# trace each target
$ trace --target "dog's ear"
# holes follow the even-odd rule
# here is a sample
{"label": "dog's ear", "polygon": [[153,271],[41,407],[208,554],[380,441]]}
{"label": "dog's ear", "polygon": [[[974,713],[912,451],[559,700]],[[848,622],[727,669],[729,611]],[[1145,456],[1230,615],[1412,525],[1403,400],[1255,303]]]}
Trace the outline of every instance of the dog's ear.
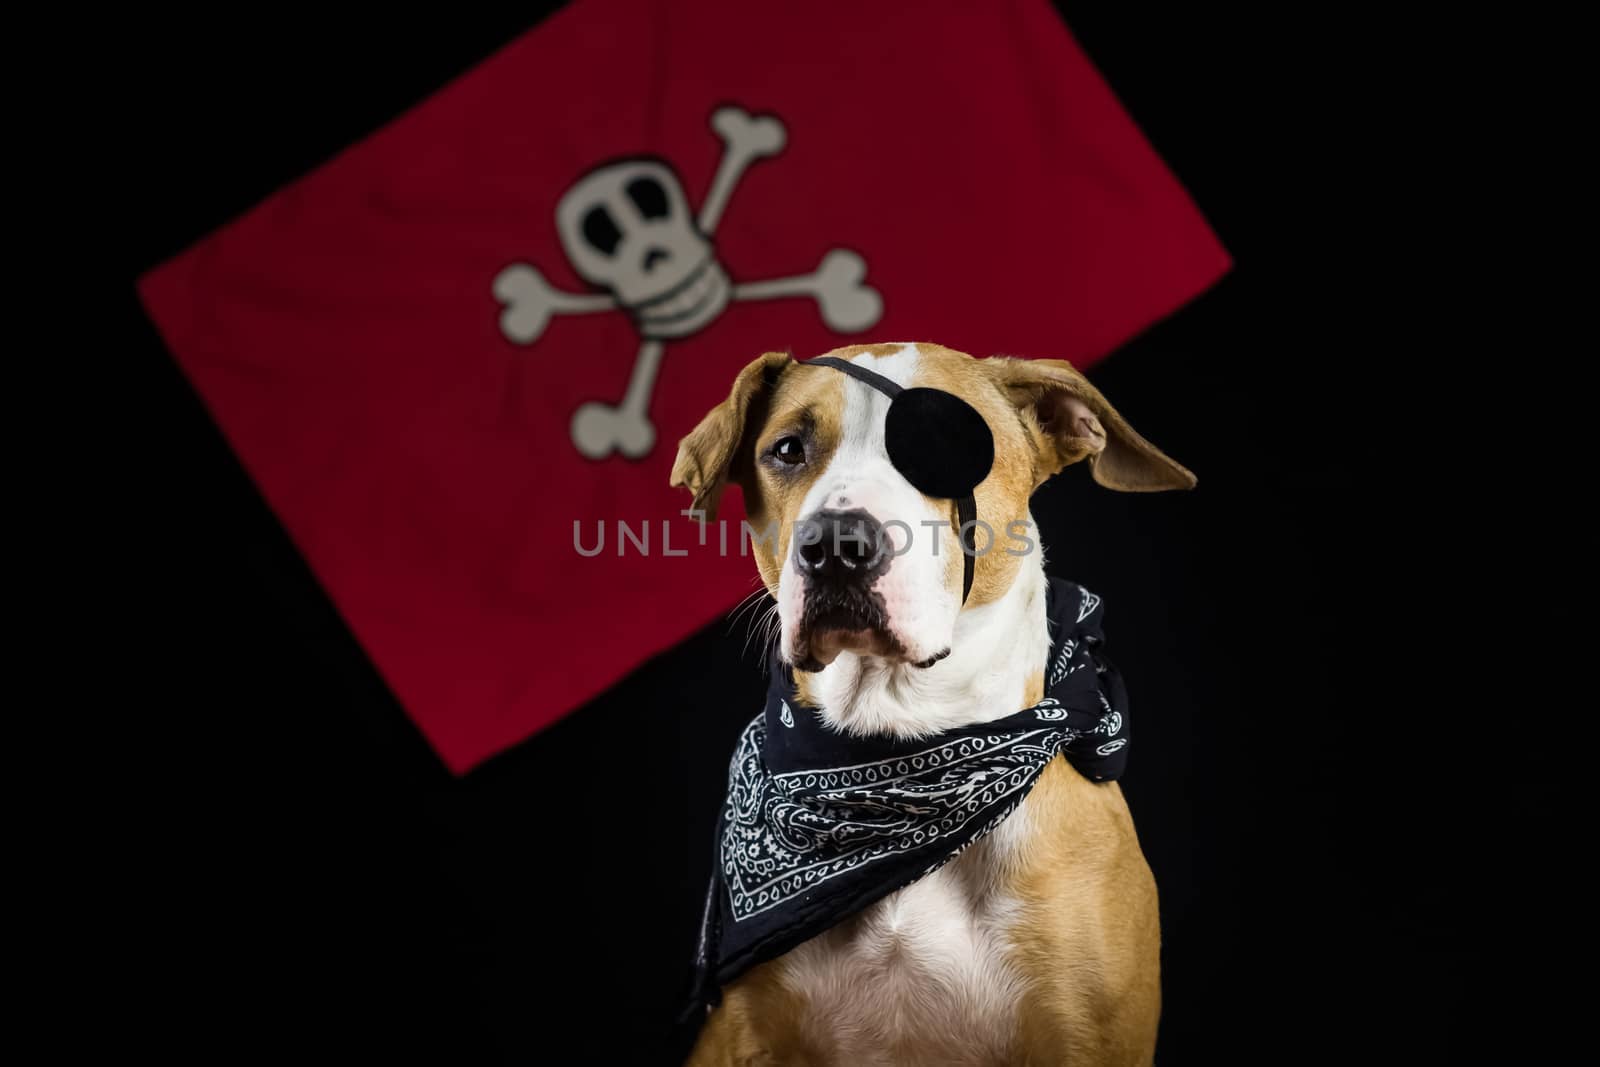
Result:
{"label": "dog's ear", "polygon": [[741,443],[754,428],[753,414],[765,410],[765,402],[778,378],[793,361],[789,354],[780,352],[769,352],[757,358],[740,371],[727,398],[708,413],[693,431],[681,440],[670,478],[672,487],[686,487],[693,495],[693,508],[702,511],[707,522],[715,518],[724,488],[729,480],[737,480],[741,472],[735,469]]}
{"label": "dog's ear", "polygon": [[1040,445],[1036,484],[1040,484],[1067,466],[1088,458],[1094,480],[1105,487],[1125,491],[1154,491],[1192,488],[1198,479],[1138,434],[1087,379],[1066,361],[997,357],[984,360]]}

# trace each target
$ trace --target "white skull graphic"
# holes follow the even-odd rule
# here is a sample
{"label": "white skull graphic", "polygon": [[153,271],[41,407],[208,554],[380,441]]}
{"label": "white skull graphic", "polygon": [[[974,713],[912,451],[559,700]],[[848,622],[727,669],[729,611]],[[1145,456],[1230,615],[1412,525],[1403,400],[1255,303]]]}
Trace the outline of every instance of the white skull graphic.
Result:
{"label": "white skull graphic", "polygon": [[582,315],[619,309],[631,316],[641,341],[621,403],[587,402],[572,413],[571,438],[580,453],[596,461],[617,453],[634,460],[650,454],[657,436],[647,413],[666,341],[691,335],[714,321],[729,303],[807,297],[815,300],[825,326],[849,334],[875,325],[883,313],[883,297],[865,281],[868,264],[860,254],[845,248],[830,249],[810,273],[734,284],[718,259],[712,240],[732,194],[750,164],[783,151],[788,134],[777,116],[752,114],[731,104],[714,110],[710,123],[726,148],[697,215],[691,214],[680,180],[667,162],[645,157],[606,163],[583,175],[557,202],[557,233],[575,273],[606,292],[572,293],[551,286],[534,264],[513,262],[496,274],[491,291],[502,306],[499,328],[517,346],[535,343],[554,315]]}
{"label": "white skull graphic", "polygon": [[611,290],[634,318],[645,337],[681,337],[697,331],[722,311],[732,294],[729,279],[717,261],[710,241],[697,229],[678,178],[670,167],[656,160],[640,159],[607,165],[592,171],[563,195],[556,210],[557,230],[573,268],[586,280]]}

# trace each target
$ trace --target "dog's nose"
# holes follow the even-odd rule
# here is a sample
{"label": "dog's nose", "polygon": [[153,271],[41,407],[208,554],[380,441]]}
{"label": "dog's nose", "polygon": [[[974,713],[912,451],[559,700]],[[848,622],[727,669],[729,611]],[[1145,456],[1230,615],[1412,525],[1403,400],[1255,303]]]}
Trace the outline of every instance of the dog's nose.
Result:
{"label": "dog's nose", "polygon": [[841,581],[863,580],[880,573],[889,556],[882,526],[867,512],[858,509],[849,511],[820,510],[799,525],[795,537],[795,559],[798,570],[809,579]]}

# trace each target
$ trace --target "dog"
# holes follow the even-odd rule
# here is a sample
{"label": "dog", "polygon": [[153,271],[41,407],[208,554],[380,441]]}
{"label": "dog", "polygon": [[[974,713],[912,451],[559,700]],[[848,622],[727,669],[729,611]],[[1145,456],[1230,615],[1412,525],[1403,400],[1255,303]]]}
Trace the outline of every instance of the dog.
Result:
{"label": "dog", "polygon": [[[689,1064],[1149,1064],[1153,1059],[1160,1007],[1158,894],[1118,784],[1089,781],[1057,754],[1015,811],[953,860],[729,984],[701,1030]],[[694,508],[713,519],[726,485],[739,485],[752,529],[778,524],[776,537],[751,541],[759,575],[778,606],[780,656],[795,669],[797,695],[843,735],[917,738],[1011,714],[1041,700],[1046,672],[1045,571],[1040,551],[964,552],[951,502],[920,493],[890,461],[885,441],[887,397],[851,375],[808,368],[785,353],[767,353],[740,371],[729,394],[681,443],[670,481],[692,492]],[[1124,492],[1191,488],[1196,477],[1137,434],[1093,385],[1065,361],[975,357],[926,342],[848,346],[827,354],[902,386],[943,390],[976,409],[993,436],[993,462],[971,495],[986,523],[1015,537],[1035,489],[1067,466],[1087,459],[1095,482]],[[858,618],[807,610],[808,584],[794,531],[817,515],[859,513],[920,538],[879,573],[862,572],[878,610]]]}

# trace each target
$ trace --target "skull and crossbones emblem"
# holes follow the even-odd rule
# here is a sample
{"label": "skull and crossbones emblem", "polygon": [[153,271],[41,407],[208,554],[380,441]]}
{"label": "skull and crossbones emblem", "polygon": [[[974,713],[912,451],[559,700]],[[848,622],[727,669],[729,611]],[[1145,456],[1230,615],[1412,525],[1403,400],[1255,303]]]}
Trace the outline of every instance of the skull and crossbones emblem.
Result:
{"label": "skull and crossbones emblem", "polygon": [[672,166],[656,158],[639,158],[605,164],[588,172],[561,197],[556,210],[557,233],[575,273],[605,292],[571,293],[552,287],[535,266],[521,262],[505,267],[493,281],[493,294],[503,306],[499,321],[502,334],[513,343],[529,346],[541,336],[553,314],[576,315],[620,309],[630,316],[640,336],[640,348],[621,404],[585,403],[572,415],[571,438],[579,452],[596,461],[616,452],[635,460],[649,453],[656,439],[648,408],[666,341],[689,336],[713,322],[731,302],[810,296],[817,301],[823,322],[835,332],[850,333],[871,328],[883,314],[881,294],[864,283],[867,263],[856,251],[830,249],[812,273],[754,282],[734,282],[717,256],[713,235],[741,178],[752,162],[781,153],[787,139],[784,124],[773,115],[753,116],[738,107],[722,106],[712,113],[710,126],[723,139],[725,151],[697,216],[691,216],[682,184]]}

